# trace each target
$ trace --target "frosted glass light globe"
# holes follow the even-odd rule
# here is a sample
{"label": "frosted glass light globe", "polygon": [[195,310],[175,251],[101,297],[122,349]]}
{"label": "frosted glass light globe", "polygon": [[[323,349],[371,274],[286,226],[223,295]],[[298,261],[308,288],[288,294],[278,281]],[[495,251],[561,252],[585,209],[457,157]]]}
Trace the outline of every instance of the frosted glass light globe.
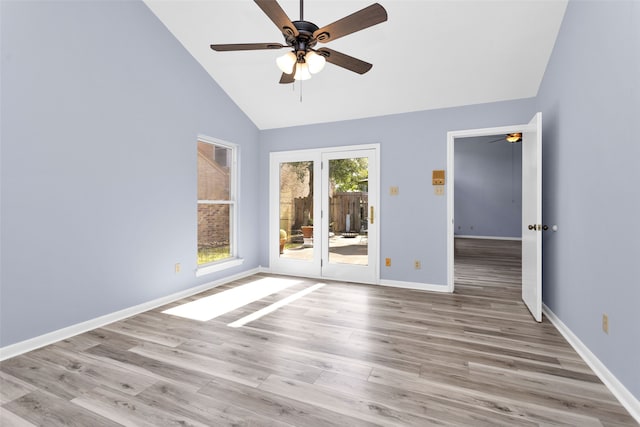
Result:
{"label": "frosted glass light globe", "polygon": [[296,80],[307,80],[311,78],[311,74],[310,74],[308,65],[305,63],[296,63],[296,72],[294,76],[295,81]]}
{"label": "frosted glass light globe", "polygon": [[282,72],[287,74],[291,74],[293,70],[297,60],[296,56],[294,52],[291,51],[277,58],[276,61],[278,67]]}
{"label": "frosted glass light globe", "polygon": [[319,72],[324,68],[326,61],[325,57],[313,51],[308,51],[305,56],[305,61],[308,65],[310,73],[315,74]]}

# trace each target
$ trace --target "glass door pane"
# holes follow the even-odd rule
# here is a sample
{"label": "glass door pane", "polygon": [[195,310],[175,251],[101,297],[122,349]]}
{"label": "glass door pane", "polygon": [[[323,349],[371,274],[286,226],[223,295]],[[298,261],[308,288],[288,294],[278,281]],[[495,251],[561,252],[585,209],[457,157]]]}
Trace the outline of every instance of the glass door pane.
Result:
{"label": "glass door pane", "polygon": [[329,151],[322,154],[322,221],[323,227],[321,235],[322,247],[322,276],[328,278],[361,282],[376,283],[379,276],[377,260],[379,256],[378,239],[378,222],[375,216],[375,208],[377,204],[377,162],[375,149],[354,149],[341,151]]}
{"label": "glass door pane", "polygon": [[328,246],[329,263],[360,265],[368,265],[368,177],[368,157],[352,157],[354,158],[332,159],[328,161],[329,171],[329,223]]}
{"label": "glass door pane", "polygon": [[280,229],[279,258],[312,261],[314,256],[314,161],[298,161],[296,162],[283,162],[279,164],[279,225]]}

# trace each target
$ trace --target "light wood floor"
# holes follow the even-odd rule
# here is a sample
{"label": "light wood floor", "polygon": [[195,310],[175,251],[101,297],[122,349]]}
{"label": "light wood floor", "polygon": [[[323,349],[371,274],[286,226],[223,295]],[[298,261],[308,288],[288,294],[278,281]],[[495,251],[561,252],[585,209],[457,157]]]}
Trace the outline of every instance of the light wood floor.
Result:
{"label": "light wood floor", "polygon": [[[358,426],[363,425],[410,426],[443,425],[497,426],[540,425],[604,426],[637,425],[624,409],[547,320],[537,325],[520,300],[520,257],[518,244],[459,240],[457,247],[455,295],[333,282],[239,329],[226,325],[318,282],[305,279],[282,291],[205,322],[162,314],[163,310],[198,298],[194,297],[104,327],[2,362],[0,368],[1,425],[90,426],[132,425],[141,426]],[[272,275],[257,275],[203,293],[211,296]]]}

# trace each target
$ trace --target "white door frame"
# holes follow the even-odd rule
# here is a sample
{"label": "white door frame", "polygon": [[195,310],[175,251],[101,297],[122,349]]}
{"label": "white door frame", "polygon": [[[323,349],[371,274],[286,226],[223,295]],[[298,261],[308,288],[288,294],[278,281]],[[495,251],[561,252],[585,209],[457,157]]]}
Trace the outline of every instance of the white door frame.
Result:
{"label": "white door frame", "polygon": [[447,132],[447,176],[448,187],[447,196],[447,292],[454,292],[454,199],[454,178],[455,174],[454,165],[454,144],[456,138],[501,135],[505,135],[510,133],[523,132],[529,130],[530,124],[522,124],[520,125],[514,125],[498,127],[451,131]]}
{"label": "white door frame", "polygon": [[[269,193],[269,242],[277,242],[279,238],[279,203],[274,203],[273,200],[279,200],[279,173],[273,170],[272,165],[275,159],[290,161],[298,161],[304,159],[317,161],[314,176],[314,194],[321,195],[321,179],[322,175],[319,164],[322,159],[323,153],[332,153],[362,150],[375,150],[375,164],[369,166],[376,171],[373,181],[369,181],[369,198],[379,204],[380,198],[380,143],[359,145],[324,147],[311,149],[270,152],[269,171],[270,176]],[[269,243],[269,249],[270,269],[279,274],[292,274],[304,277],[322,278],[322,269],[309,265],[301,265],[300,269],[294,268],[288,271],[279,271],[282,264],[279,255],[279,249],[276,245]],[[379,242],[380,230],[380,210],[378,205],[375,205],[375,222],[368,225],[368,229],[375,233],[377,244],[369,246],[370,259],[373,263],[375,277],[362,280],[349,280],[371,284],[380,284],[380,246]],[[314,230],[314,246],[318,242],[318,250],[314,252],[314,264],[320,265],[323,241],[317,226]],[[320,213],[322,202],[314,204],[314,218],[322,218]]]}

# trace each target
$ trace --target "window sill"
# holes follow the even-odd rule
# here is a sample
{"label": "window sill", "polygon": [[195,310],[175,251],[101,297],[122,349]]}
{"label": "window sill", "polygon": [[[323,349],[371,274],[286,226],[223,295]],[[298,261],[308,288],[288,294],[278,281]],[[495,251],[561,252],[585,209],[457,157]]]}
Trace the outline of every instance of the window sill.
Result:
{"label": "window sill", "polygon": [[222,261],[218,263],[212,264],[197,268],[195,275],[199,277],[216,272],[221,271],[237,266],[244,264],[244,259],[240,258],[234,258],[227,261]]}

